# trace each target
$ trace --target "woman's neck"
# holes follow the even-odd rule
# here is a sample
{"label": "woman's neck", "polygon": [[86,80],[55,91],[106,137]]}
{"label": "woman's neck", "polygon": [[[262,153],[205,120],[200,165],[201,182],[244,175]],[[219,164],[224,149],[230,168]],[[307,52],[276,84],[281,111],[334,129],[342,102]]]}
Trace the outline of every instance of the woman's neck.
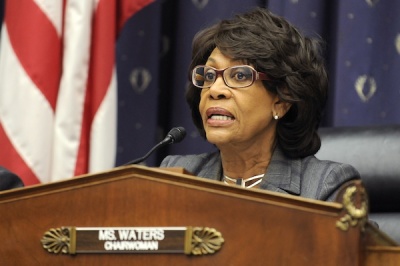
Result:
{"label": "woman's neck", "polygon": [[256,147],[252,147],[248,149],[239,148],[232,147],[220,149],[222,162],[223,174],[231,178],[241,178],[246,179],[257,175],[264,174],[270,162],[273,153],[274,145],[271,144],[270,147],[260,145]]}

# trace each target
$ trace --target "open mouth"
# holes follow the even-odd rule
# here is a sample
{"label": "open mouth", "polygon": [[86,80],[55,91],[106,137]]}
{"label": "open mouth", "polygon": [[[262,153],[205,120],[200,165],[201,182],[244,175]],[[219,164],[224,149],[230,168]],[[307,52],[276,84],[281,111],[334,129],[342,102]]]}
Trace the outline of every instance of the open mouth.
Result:
{"label": "open mouth", "polygon": [[224,121],[229,120],[233,120],[235,119],[231,116],[224,115],[218,114],[213,114],[207,117],[209,118],[207,119],[220,120]]}
{"label": "open mouth", "polygon": [[207,108],[206,115],[208,120],[217,121],[230,121],[235,120],[235,118],[230,112],[223,108],[217,107],[212,107],[208,109]]}

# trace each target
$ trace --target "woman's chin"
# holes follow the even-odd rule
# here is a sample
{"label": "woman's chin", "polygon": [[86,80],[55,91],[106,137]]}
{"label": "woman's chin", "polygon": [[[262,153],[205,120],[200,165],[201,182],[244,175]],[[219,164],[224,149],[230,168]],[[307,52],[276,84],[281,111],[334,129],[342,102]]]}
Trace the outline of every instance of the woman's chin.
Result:
{"label": "woman's chin", "polygon": [[207,141],[217,146],[217,147],[221,145],[225,145],[231,143],[231,139],[232,139],[230,135],[226,134],[225,134],[207,133]]}

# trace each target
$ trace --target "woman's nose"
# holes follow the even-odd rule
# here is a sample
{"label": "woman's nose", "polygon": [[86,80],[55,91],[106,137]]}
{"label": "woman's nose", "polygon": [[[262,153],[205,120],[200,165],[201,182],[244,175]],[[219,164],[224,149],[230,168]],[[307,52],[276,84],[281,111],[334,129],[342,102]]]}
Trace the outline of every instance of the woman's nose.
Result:
{"label": "woman's nose", "polygon": [[216,99],[229,98],[231,95],[231,91],[229,87],[226,84],[222,76],[218,76],[214,83],[209,89],[210,97],[214,99]]}

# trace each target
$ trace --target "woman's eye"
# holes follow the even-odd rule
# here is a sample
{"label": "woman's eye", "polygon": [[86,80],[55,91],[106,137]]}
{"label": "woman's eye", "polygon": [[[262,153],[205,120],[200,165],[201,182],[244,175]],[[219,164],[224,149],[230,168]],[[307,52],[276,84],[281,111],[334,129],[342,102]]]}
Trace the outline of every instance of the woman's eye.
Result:
{"label": "woman's eye", "polygon": [[241,80],[246,78],[245,74],[240,72],[239,72],[235,74],[235,78],[238,80]]}
{"label": "woman's eye", "polygon": [[252,76],[252,74],[244,71],[239,71],[239,70],[234,73],[233,74],[233,78],[238,81],[243,81],[251,78]]}
{"label": "woman's eye", "polygon": [[215,76],[215,74],[211,72],[207,72],[209,73],[205,73],[204,77],[205,75],[205,80],[209,81],[214,80]]}

